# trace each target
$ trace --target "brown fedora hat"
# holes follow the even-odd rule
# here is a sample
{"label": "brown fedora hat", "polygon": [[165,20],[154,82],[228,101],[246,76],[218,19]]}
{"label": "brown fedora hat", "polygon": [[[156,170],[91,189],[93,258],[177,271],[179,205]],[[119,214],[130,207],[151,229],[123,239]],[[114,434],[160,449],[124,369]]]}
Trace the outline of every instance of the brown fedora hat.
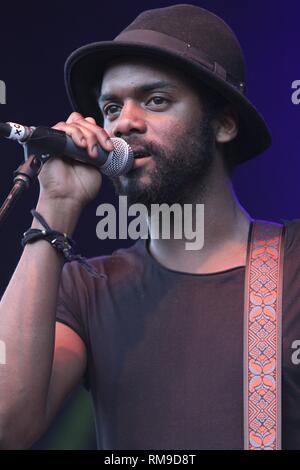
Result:
{"label": "brown fedora hat", "polygon": [[75,50],[68,58],[65,65],[65,82],[68,95],[74,109],[85,116],[93,116],[101,126],[102,118],[97,102],[97,97],[102,75],[107,63],[113,59],[124,56],[147,57],[160,59],[212,88],[234,105],[240,115],[239,133],[236,139],[236,163],[241,163],[261,153],[268,148],[271,143],[270,132],[263,118],[245,95],[245,65],[240,45],[235,35],[224,21],[209,11],[194,5],[182,4],[168,7],[149,10],[143,12],[113,40],[92,43]]}

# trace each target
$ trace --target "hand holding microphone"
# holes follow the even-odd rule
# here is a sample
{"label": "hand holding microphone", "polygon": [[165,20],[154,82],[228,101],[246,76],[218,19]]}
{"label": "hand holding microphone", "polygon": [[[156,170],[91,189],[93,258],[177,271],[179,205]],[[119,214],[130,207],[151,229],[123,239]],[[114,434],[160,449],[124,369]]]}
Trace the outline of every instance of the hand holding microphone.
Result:
{"label": "hand holding microphone", "polygon": [[[55,199],[75,199],[78,203],[82,198],[83,204],[94,198],[100,189],[101,181],[101,174],[92,167],[100,169],[102,173],[112,177],[127,173],[131,168],[133,160],[133,151],[123,139],[115,138],[110,139],[106,131],[97,125],[94,119],[90,117],[85,118],[80,114],[74,111],[65,122],[60,122],[51,128],[42,127],[34,128],[29,128],[11,123],[0,125],[0,134],[11,139],[17,140],[21,143],[27,143],[44,154],[70,157],[66,159],[60,158],[51,158],[45,163],[39,176],[42,194]],[[78,165],[75,161],[86,163],[88,165]]]}
{"label": "hand holding microphone", "polygon": [[[12,122],[0,123],[0,135],[9,139],[16,140],[23,144],[29,143],[33,149],[33,153],[46,154],[53,156],[65,155],[77,160],[97,167],[101,169],[102,173],[112,177],[126,174],[132,166],[133,158],[133,153],[130,147],[123,139],[117,138],[110,139],[108,135],[101,127],[97,126],[93,118],[84,118],[80,117],[75,117],[75,122],[82,121],[83,125],[89,122],[97,128],[104,136],[105,142],[99,139],[100,135],[97,132],[99,142],[94,142],[93,135],[89,129],[90,134],[84,137],[79,127],[73,134],[68,135],[65,127],[67,123],[61,122],[51,128],[42,126],[36,128],[23,126]],[[74,114],[78,116],[79,113],[73,113],[70,117]],[[106,145],[109,150],[105,150]],[[73,121],[69,124],[73,125]]]}
{"label": "hand holding microphone", "polygon": [[[101,187],[102,181],[102,174],[98,169],[91,165],[77,164],[75,159],[67,158],[50,158],[44,165],[39,175],[40,189],[40,198],[38,208],[41,200],[44,206],[45,201],[51,207],[53,202],[57,206],[59,205],[64,208],[69,206],[82,208],[96,197]],[[105,150],[109,152],[112,146],[105,142],[109,137],[104,129],[99,128],[93,119],[89,117],[85,118],[78,113],[73,112],[65,122],[59,122],[52,128],[65,132],[73,141],[78,147],[83,149],[88,153],[87,158],[94,159],[96,158],[95,152],[92,151],[94,145],[98,144]]]}

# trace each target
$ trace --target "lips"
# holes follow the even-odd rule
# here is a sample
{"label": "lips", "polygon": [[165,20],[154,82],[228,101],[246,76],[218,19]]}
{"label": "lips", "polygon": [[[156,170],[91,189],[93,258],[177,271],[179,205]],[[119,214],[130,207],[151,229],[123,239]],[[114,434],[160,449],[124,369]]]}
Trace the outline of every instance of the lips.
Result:
{"label": "lips", "polygon": [[150,159],[151,161],[151,155],[148,153],[144,152],[143,154],[139,152],[138,151],[135,155],[134,153],[134,158],[132,166],[132,168],[130,169],[134,170],[143,167]]}
{"label": "lips", "polygon": [[134,159],[138,159],[150,156],[150,153],[147,151],[143,149],[133,149],[133,151]]}
{"label": "lips", "polygon": [[132,144],[131,147],[133,154],[134,159],[132,165],[132,166],[130,171],[133,171],[146,165],[149,160],[151,160],[151,156],[152,156],[149,150],[147,150],[143,147],[134,147]]}

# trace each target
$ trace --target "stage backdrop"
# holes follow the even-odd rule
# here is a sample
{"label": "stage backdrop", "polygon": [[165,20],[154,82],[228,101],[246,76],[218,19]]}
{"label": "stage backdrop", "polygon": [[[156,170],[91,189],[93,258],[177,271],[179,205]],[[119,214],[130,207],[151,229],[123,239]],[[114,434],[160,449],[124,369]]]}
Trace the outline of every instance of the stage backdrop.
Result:
{"label": "stage backdrop", "polygon": [[[296,1],[272,2],[260,0],[245,1],[231,0],[198,1],[193,3],[207,8],[223,17],[235,31],[243,47],[248,67],[248,95],[265,117],[273,134],[273,147],[256,159],[239,167],[234,173],[234,185],[241,202],[253,217],[275,220],[298,218],[300,214],[300,190],[298,181],[300,170],[300,109],[297,92],[291,88],[300,78],[298,46],[300,39],[299,25],[300,3]],[[0,7],[0,42],[1,46],[0,73],[0,122],[12,121],[30,125],[52,125],[61,120],[65,120],[71,111],[64,88],[63,75],[64,61],[71,51],[85,43],[112,38],[142,10],[170,5],[177,2],[159,1],[104,2],[85,0],[81,5],[70,1],[30,2],[15,4],[3,1]],[[50,430],[34,447],[46,449],[87,449],[96,447],[89,395],[80,387],[70,398]],[[38,194],[37,183],[20,200],[1,228],[0,235],[1,276],[0,289],[2,294],[21,254],[20,238],[31,222],[30,209],[35,206]],[[75,234],[79,251],[87,256],[92,256],[110,253],[115,249],[129,245],[124,241],[99,241],[96,236],[96,208],[102,202],[117,202],[109,181],[105,178],[104,187],[97,199],[85,210]],[[0,198],[2,202],[11,187],[13,172],[23,160],[22,148],[18,145],[4,140],[0,141]],[[47,282],[47,272],[40,282]]]}

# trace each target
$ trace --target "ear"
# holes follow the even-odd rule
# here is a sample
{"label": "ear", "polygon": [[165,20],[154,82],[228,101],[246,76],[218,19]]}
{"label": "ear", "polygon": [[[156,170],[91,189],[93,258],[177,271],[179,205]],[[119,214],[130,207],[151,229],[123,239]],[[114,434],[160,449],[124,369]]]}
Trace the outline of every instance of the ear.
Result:
{"label": "ear", "polygon": [[219,115],[215,120],[216,138],[216,143],[226,143],[231,141],[235,138],[238,133],[238,115],[236,111],[230,106],[228,106],[223,109]]}

